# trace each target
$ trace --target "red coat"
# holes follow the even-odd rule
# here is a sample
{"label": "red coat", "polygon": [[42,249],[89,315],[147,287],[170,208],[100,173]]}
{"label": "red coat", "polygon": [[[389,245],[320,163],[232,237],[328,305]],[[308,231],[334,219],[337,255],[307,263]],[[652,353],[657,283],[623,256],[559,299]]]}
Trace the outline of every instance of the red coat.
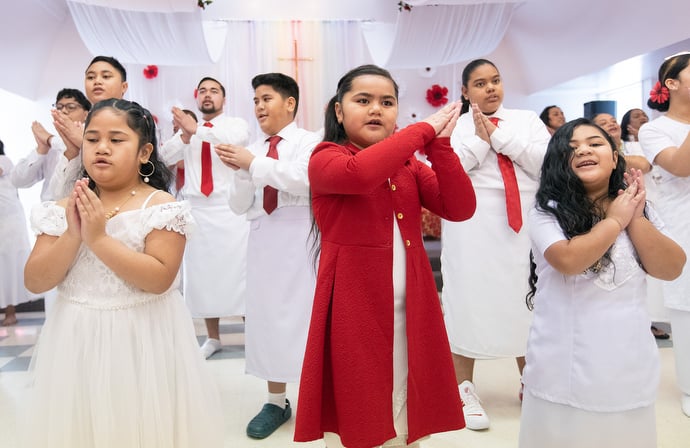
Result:
{"label": "red coat", "polygon": [[[362,151],[350,144],[344,146],[328,142],[320,143],[313,152],[309,166],[313,212],[321,233],[321,252],[311,323],[301,378],[295,436],[296,442],[322,439],[324,431],[338,433],[345,447],[366,448],[378,445],[396,436],[392,413],[393,371],[393,296],[392,273],[393,251],[393,218],[397,220],[406,248],[406,296],[408,351],[408,438],[411,442],[429,434],[464,428],[464,419],[438,296],[430,264],[422,240],[419,214],[422,206],[448,220],[459,221],[469,219],[476,209],[474,190],[447,138],[436,138],[433,128],[424,122],[409,127]],[[433,170],[413,156],[416,148],[424,148],[432,164]]]}

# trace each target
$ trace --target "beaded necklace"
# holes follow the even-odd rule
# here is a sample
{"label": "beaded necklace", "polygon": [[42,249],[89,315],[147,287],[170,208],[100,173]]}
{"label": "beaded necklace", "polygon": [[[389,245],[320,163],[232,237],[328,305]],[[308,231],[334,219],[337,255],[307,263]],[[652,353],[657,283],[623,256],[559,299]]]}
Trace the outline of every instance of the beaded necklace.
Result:
{"label": "beaded necklace", "polygon": [[118,214],[121,208],[122,207],[133,197],[137,194],[137,190],[132,190],[124,201],[118,206],[109,212],[105,214],[105,219],[108,220]]}

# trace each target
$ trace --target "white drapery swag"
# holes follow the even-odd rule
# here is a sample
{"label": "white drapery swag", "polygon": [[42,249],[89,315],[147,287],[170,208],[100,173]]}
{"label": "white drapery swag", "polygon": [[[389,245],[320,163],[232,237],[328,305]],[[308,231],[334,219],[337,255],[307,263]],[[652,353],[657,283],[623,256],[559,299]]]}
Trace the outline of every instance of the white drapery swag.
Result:
{"label": "white drapery swag", "polygon": [[[298,57],[308,60],[298,61],[300,97],[297,119],[298,126],[314,131],[322,129],[325,105],[335,93],[338,80],[347,70],[372,61],[361,33],[359,21],[226,21],[227,35],[223,42],[225,49],[217,63],[183,67],[179,66],[160,66],[158,77],[148,80],[141,75],[145,65],[154,64],[154,60],[137,64],[127,64],[129,87],[126,98],[136,101],[150,109],[159,118],[160,137],[164,140],[170,137],[172,126],[170,109],[174,106],[186,108],[198,113],[193,93],[200,79],[205,76],[211,76],[223,83],[226,90],[225,112],[229,115],[245,118],[253,130],[253,139],[261,136],[253,111],[253,91],[250,80],[257,74],[271,72],[281,72],[294,77],[294,40],[297,41]],[[103,54],[119,57],[117,53],[109,51]]]}
{"label": "white drapery swag", "polygon": [[227,29],[227,24],[223,22],[202,20],[201,9],[191,1],[186,3],[190,8],[172,0],[149,0],[145,2],[130,0],[119,2],[115,8],[111,5],[116,2],[100,0],[68,0],[67,3],[74,22],[83,42],[93,55],[115,55],[120,62],[129,63],[171,65],[191,65],[208,64],[218,61],[223,51]]}
{"label": "white drapery swag", "polygon": [[409,11],[400,11],[396,24],[371,22],[362,24],[363,32],[371,54],[376,64],[392,69],[407,69],[425,67],[434,67],[462,62],[489,54],[498,46],[506,31],[514,10],[522,1],[516,0],[418,0],[406,2],[414,7]]}

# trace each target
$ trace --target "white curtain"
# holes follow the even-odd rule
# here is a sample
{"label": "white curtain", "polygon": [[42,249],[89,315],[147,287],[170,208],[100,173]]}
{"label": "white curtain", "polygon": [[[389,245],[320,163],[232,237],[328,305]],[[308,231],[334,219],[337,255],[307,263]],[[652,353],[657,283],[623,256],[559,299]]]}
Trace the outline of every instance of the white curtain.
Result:
{"label": "white curtain", "polygon": [[[216,22],[202,21],[201,9],[197,7],[189,12],[176,12],[134,11],[122,9],[123,5],[118,5],[118,8],[83,3],[76,0],[67,0],[68,7],[81,38],[91,53],[95,55],[117,55],[118,60],[124,63],[171,65],[196,65],[214,63],[221,56],[227,28],[225,22]],[[171,0],[156,0],[156,4]]]}
{"label": "white curtain", "polygon": [[363,23],[363,31],[374,61],[378,64],[390,68],[409,68],[434,67],[462,62],[491,53],[499,44],[505,33],[515,8],[519,3],[506,1],[502,2],[482,3],[476,0],[472,2],[461,0],[444,0],[454,5],[415,6],[409,11],[400,11],[396,25],[384,23]]}
{"label": "white curtain", "polygon": [[[517,3],[526,1],[528,0],[408,0],[404,2],[412,6],[433,5],[465,5],[470,4],[493,3]],[[95,1],[97,0],[90,0]]]}
{"label": "white curtain", "polygon": [[[159,66],[159,75],[153,79],[146,79],[142,72],[146,64],[127,64],[129,87],[126,98],[136,101],[147,107],[158,117],[161,137],[167,140],[172,130],[170,109],[174,105],[198,112],[193,94],[199,80],[205,76],[211,76],[223,83],[226,90],[225,110],[228,115],[246,118],[253,130],[255,139],[261,134],[253,113],[253,91],[250,81],[256,74],[270,72],[281,72],[295,77],[294,42],[297,41],[298,57],[306,59],[297,63],[300,98],[297,121],[300,126],[315,131],[322,127],[324,106],[335,93],[337,81],[348,70],[358,65],[372,62],[360,29],[360,21],[228,21],[227,25],[227,35],[224,41],[224,51],[217,63],[189,67],[173,66]],[[116,56],[114,52],[107,53]]]}
{"label": "white curtain", "polygon": [[72,2],[95,6],[104,6],[109,8],[113,8],[131,11],[158,12],[190,12],[199,8],[197,4],[194,0],[121,0],[115,1],[111,0],[68,0]]}

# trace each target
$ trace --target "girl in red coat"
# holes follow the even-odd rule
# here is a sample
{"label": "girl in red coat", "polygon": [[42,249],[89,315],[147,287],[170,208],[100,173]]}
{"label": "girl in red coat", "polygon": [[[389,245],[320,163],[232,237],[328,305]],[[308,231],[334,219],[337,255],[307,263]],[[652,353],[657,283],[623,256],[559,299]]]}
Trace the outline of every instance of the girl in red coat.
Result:
{"label": "girl in red coat", "polygon": [[[423,244],[420,225],[420,211],[422,206],[450,221],[468,220],[475,211],[475,195],[471,184],[448,140],[459,116],[459,103],[450,104],[421,122],[394,133],[398,111],[398,88],[389,72],[371,64],[352,69],[339,81],[336,95],[326,109],[324,141],[315,148],[309,166],[313,214],[320,233],[320,259],[312,317],[301,379],[295,441],[311,441],[325,437],[328,447],[362,448],[404,446],[430,434],[464,428],[464,420],[433,274]],[[432,168],[415,159],[415,151],[423,147]]]}

